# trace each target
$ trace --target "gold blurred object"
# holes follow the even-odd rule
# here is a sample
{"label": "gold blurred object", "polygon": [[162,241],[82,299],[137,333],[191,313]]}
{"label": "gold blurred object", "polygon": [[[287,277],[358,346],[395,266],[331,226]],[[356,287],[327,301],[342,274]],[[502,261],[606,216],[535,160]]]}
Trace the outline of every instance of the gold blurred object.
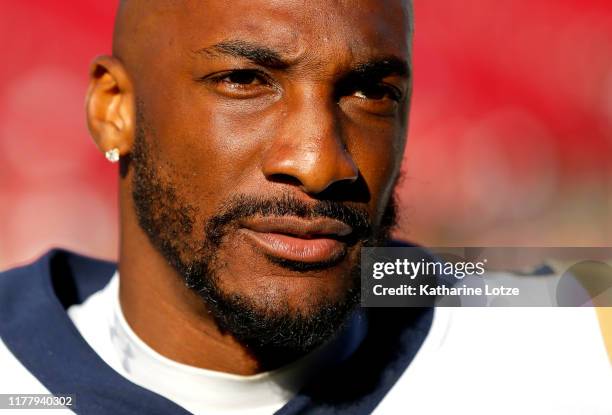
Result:
{"label": "gold blurred object", "polygon": [[596,311],[598,318],[604,342],[611,365],[612,365],[612,307],[596,307]]}
{"label": "gold blurred object", "polygon": [[568,271],[572,273],[578,282],[585,288],[589,295],[595,308],[599,323],[605,347],[612,365],[612,306],[612,267],[608,261],[594,261],[590,260],[580,262],[569,267]]}

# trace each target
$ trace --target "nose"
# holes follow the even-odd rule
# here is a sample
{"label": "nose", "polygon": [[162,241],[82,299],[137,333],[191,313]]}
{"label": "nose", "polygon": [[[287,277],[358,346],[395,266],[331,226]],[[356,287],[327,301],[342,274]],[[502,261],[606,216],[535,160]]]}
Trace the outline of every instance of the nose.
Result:
{"label": "nose", "polygon": [[347,149],[340,124],[337,104],[323,92],[314,92],[286,105],[286,113],[279,123],[279,127],[274,135],[274,141],[265,154],[262,169],[266,179],[274,180],[290,181],[300,186],[303,191],[309,194],[318,194],[329,188],[332,184],[340,182],[351,183],[356,181],[359,174],[358,167]]}

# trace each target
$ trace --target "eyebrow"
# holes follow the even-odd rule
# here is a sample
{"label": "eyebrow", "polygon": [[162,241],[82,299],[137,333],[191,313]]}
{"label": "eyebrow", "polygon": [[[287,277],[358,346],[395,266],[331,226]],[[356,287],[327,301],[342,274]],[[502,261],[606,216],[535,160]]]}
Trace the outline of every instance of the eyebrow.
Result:
{"label": "eyebrow", "polygon": [[[268,47],[263,45],[242,40],[224,40],[214,45],[197,50],[194,53],[211,56],[225,55],[234,57],[247,59],[253,63],[271,69],[288,69],[291,65],[291,63],[283,59],[280,53]],[[359,63],[350,68],[345,76],[363,78],[375,77],[380,79],[392,75],[407,77],[410,75],[410,66],[407,61],[396,56],[390,55]]]}
{"label": "eyebrow", "polygon": [[379,58],[364,62],[358,64],[349,71],[351,76],[356,76],[362,78],[368,77],[377,78],[383,78],[392,75],[396,75],[402,77],[410,77],[410,67],[407,61],[395,56],[386,56],[388,57]]}
{"label": "eyebrow", "polygon": [[240,40],[226,40],[212,46],[200,49],[195,52],[198,54],[210,55],[215,56],[221,54],[239,58],[245,58],[258,65],[274,69],[286,69],[291,65],[283,59],[279,53],[265,46]]}

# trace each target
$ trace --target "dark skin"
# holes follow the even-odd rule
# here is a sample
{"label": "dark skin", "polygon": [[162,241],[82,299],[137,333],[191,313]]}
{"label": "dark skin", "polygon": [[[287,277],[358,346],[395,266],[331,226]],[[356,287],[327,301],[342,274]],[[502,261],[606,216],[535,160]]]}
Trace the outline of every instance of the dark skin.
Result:
{"label": "dark skin", "polygon": [[[331,198],[366,209],[375,227],[380,222],[400,168],[404,148],[411,87],[409,17],[407,5],[399,1],[273,1],[265,0],[223,1],[144,2],[128,0],[119,9],[112,57],[102,56],[93,61],[87,105],[89,128],[101,152],[118,147],[122,158],[129,157],[134,145],[137,101],[150,126],[149,145],[157,169],[198,212],[197,229],[233,194],[278,196],[285,193],[306,202]],[[129,325],[153,349],[173,360],[193,366],[243,375],[255,374],[262,369],[256,357],[230,334],[219,329],[199,296],[189,290],[139,226],[132,198],[132,169],[128,168],[120,180],[121,231],[119,268],[121,305]],[[359,243],[349,248],[342,260],[330,267],[306,274],[278,267],[254,249],[239,230],[225,237],[218,254],[225,265],[219,279],[224,292],[241,294],[272,311],[281,303],[305,315],[321,298],[337,298],[347,287],[346,273],[359,259]]]}

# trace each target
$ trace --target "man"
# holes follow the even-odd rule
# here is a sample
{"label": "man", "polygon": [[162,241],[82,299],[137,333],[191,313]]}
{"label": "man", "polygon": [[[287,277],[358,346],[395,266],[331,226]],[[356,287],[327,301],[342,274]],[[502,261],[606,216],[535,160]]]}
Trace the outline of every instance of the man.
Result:
{"label": "man", "polygon": [[[118,265],[91,260],[63,251],[53,251],[32,265],[11,271],[0,278],[0,303],[3,365],[12,376],[2,384],[2,392],[74,394],[77,413],[216,414],[371,413],[378,405],[380,413],[401,413],[413,403],[416,411],[444,407],[434,402],[437,372],[443,378],[445,367],[431,364],[431,356],[445,334],[444,312],[437,315],[433,326],[433,309],[367,310],[358,308],[360,247],[387,244],[396,215],[392,195],[404,151],[411,92],[412,12],[408,1],[295,1],[247,0],[228,3],[219,0],[175,2],[128,0],[121,3],[117,17],[112,57],[99,57],[93,62],[87,102],[88,127],[99,149],[111,161],[119,161],[121,221],[120,252]],[[439,355],[452,368],[449,351]]]}

